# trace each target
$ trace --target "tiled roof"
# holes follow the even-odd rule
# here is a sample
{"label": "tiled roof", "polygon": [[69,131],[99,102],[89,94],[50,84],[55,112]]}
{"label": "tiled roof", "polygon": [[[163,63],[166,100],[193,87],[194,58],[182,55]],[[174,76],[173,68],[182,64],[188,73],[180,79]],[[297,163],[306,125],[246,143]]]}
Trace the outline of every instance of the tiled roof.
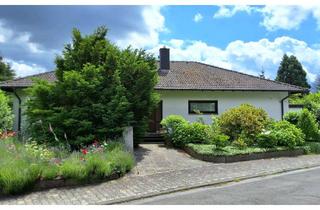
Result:
{"label": "tiled roof", "polygon": [[[177,61],[170,61],[170,71],[160,71],[159,73],[160,79],[158,84],[156,85],[155,89],[160,90],[243,90],[266,91],[278,91],[301,92],[307,91],[306,89],[296,86],[261,78],[254,76],[238,72],[217,67],[197,62]],[[27,87],[32,85],[32,78],[40,78],[52,82],[56,80],[54,71],[49,72],[17,79],[0,83],[0,87],[4,88],[17,87]]]}
{"label": "tiled roof", "polygon": [[160,80],[155,89],[174,90],[251,90],[274,91],[278,91],[301,92],[306,91],[306,89],[296,86],[284,83],[266,79],[242,73],[235,71],[229,70],[214,66],[202,63],[196,62],[178,61],[176,62],[174,61],[170,63],[170,70],[167,72],[164,71],[160,72]]}
{"label": "tiled roof", "polygon": [[23,88],[31,86],[33,82],[32,79],[34,78],[46,80],[50,82],[52,82],[56,81],[55,71],[51,71],[49,72],[47,72],[29,76],[24,77],[6,81],[2,82],[0,82],[0,87],[7,88],[15,87],[16,88]]}

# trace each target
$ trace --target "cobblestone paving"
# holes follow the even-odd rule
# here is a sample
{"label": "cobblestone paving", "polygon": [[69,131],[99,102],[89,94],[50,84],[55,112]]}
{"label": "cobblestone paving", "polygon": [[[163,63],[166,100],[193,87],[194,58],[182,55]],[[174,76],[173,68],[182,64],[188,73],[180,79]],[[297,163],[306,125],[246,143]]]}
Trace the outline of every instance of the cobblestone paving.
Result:
{"label": "cobblestone paving", "polygon": [[128,200],[171,192],[179,190],[202,186],[245,178],[253,177],[320,165],[320,155],[311,155],[296,157],[259,160],[225,164],[216,164],[204,162],[194,159],[181,151],[165,148],[161,145],[145,144],[136,153],[137,165],[133,171],[124,177],[119,179],[95,185],[67,188],[59,188],[35,192],[20,196],[1,198],[0,204],[108,204]]}

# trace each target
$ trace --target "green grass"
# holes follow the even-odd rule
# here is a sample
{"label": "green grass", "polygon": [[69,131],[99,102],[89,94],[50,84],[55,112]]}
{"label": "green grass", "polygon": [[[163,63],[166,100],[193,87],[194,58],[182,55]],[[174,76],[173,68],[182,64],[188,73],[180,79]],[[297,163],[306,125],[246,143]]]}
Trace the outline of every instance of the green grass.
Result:
{"label": "green grass", "polygon": [[259,153],[264,152],[273,151],[277,151],[290,150],[286,147],[264,148],[254,147],[249,147],[241,149],[238,148],[234,146],[227,146],[219,150],[216,149],[215,145],[199,144],[187,144],[186,146],[193,150],[194,151],[199,154],[205,155],[224,156],[229,156],[245,154]]}
{"label": "green grass", "polygon": [[[89,153],[85,155],[80,152],[76,152],[70,153],[52,148],[49,149],[42,145],[25,146],[25,145],[14,138],[9,138],[4,140],[0,139],[0,194],[18,194],[31,189],[38,180],[52,180],[61,177],[65,179],[69,179],[83,183],[90,182],[97,180],[102,180],[114,173],[123,174],[132,169],[134,165],[134,158],[129,152],[125,151],[123,145],[118,142],[110,142],[107,147],[99,152]],[[40,155],[45,153],[50,156]]]}

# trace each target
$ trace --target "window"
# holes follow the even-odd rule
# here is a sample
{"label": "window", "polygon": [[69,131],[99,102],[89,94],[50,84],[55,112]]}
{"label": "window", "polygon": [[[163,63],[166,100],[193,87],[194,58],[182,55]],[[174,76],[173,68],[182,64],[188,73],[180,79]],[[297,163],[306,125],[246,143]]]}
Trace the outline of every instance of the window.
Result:
{"label": "window", "polygon": [[212,100],[203,100],[201,101],[189,101],[189,114],[196,114],[200,113],[207,114],[218,114],[218,101]]}

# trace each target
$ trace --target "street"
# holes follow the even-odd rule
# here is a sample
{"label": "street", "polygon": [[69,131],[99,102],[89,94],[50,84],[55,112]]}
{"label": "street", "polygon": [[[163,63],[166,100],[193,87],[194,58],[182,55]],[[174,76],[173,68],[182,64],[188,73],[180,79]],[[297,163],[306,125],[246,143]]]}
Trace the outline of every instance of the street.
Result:
{"label": "street", "polygon": [[189,204],[217,205],[228,204],[271,204],[320,204],[320,168],[318,168],[303,170],[271,176],[261,178],[257,178],[219,186],[206,187],[180,192],[134,201],[125,204],[146,204],[150,205],[153,204],[157,205],[172,204],[182,204],[180,205]]}

